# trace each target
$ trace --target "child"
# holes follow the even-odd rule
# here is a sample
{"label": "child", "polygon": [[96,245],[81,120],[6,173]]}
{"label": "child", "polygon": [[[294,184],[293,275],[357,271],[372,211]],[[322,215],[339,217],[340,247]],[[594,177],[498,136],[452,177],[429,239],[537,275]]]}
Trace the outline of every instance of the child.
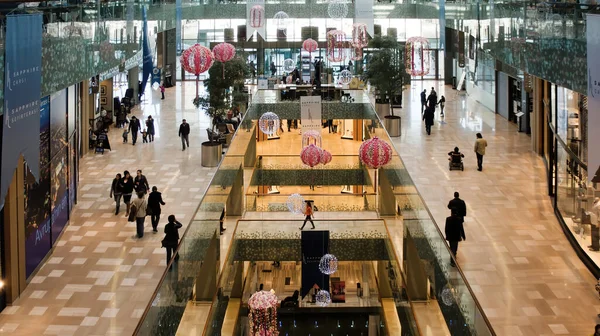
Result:
{"label": "child", "polygon": [[148,143],[148,139],[147,137],[148,133],[147,130],[143,129],[145,130],[142,131],[143,143]]}
{"label": "child", "polygon": [[123,131],[122,138],[123,136],[123,143],[127,143],[128,141],[128,136],[129,132],[127,128]]}

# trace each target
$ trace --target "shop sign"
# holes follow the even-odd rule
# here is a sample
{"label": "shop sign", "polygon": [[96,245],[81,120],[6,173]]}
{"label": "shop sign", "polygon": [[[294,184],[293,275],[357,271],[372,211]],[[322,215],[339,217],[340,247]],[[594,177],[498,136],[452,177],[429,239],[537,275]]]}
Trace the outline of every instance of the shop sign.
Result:
{"label": "shop sign", "polygon": [[322,113],[321,96],[300,96],[301,114],[301,118],[302,132],[311,131],[309,130],[320,132],[322,127]]}
{"label": "shop sign", "polygon": [[130,58],[125,61],[125,69],[126,71],[138,66],[142,63],[143,57],[143,53],[140,49],[134,56]]}
{"label": "shop sign", "polygon": [[100,81],[105,81],[103,80],[109,79],[113,77],[118,74],[119,74],[119,66],[116,66],[104,72],[100,73],[99,78]]}

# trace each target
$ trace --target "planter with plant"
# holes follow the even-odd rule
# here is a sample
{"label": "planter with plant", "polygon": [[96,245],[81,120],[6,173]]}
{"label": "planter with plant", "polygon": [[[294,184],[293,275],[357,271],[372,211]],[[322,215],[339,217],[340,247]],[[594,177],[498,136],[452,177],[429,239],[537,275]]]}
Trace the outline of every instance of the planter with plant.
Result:
{"label": "planter with plant", "polygon": [[409,84],[409,79],[405,74],[403,58],[403,46],[392,37],[384,36],[385,37],[377,36],[369,42],[369,48],[373,48],[374,52],[367,65],[366,69],[362,75],[363,80],[370,83],[375,89],[375,105],[377,113],[385,118],[384,120],[385,126],[390,136],[400,136],[400,117],[393,114],[393,106],[401,105],[402,97],[402,92],[406,84]]}
{"label": "planter with plant", "polygon": [[202,108],[211,121],[211,132],[208,141],[202,143],[202,165],[209,167],[218,165],[222,155],[222,143],[219,139],[215,130],[219,122],[221,122],[231,108],[246,103],[248,95],[244,91],[244,82],[251,72],[243,57],[237,56],[227,62],[223,63],[216,61],[209,70],[209,78],[204,83],[207,93],[206,97],[198,97],[194,99],[194,105],[199,108]]}

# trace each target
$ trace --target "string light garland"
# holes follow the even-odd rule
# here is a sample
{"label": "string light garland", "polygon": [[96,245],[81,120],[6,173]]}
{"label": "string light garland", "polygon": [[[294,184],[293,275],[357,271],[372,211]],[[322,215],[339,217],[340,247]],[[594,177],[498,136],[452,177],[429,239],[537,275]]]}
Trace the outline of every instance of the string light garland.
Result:
{"label": "string light garland", "polygon": [[250,307],[249,318],[249,323],[251,335],[270,336],[276,336],[280,333],[277,328],[277,310],[278,298],[272,291],[260,291],[253,294],[248,301],[248,306]]}

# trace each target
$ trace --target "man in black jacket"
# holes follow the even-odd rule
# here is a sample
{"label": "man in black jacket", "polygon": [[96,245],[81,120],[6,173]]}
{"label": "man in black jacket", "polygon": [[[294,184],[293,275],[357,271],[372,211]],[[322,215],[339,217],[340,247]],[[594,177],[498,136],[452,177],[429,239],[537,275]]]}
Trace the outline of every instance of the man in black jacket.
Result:
{"label": "man in black jacket", "polygon": [[453,207],[451,216],[446,218],[445,230],[446,240],[448,241],[451,251],[455,258],[450,260],[451,266],[455,267],[456,265],[454,261],[457,257],[458,243],[462,240],[466,240],[466,236],[464,230],[463,222],[462,218],[458,214],[458,210]]}
{"label": "man in black jacket", "polygon": [[167,204],[163,201],[161,193],[157,191],[157,187],[153,185],[152,191],[149,195],[148,200],[148,208],[150,208],[151,216],[151,222],[154,233],[158,233],[157,227],[160,220],[161,210],[161,205]]}
{"label": "man in black jacket", "polygon": [[134,179],[134,187],[136,192],[145,194],[148,192],[149,188],[149,184],[146,177],[142,174],[142,170],[137,170],[136,175]]}
{"label": "man in black jacket", "polygon": [[133,115],[129,124],[129,131],[131,132],[132,136],[132,142],[134,146],[136,143],[138,132],[140,130],[141,126],[139,120],[134,116]]}
{"label": "man in black jacket", "polygon": [[457,210],[458,214],[463,220],[467,213],[466,205],[464,201],[463,200],[459,198],[459,194],[458,192],[454,192],[454,199],[450,200],[448,204],[448,209],[452,209],[454,208]]}
{"label": "man in black jacket", "polygon": [[183,119],[179,129],[179,137],[181,138],[182,144],[182,150],[183,152],[186,148],[186,144],[188,148],[189,146],[189,138],[190,128],[188,123],[187,125],[186,119]]}

